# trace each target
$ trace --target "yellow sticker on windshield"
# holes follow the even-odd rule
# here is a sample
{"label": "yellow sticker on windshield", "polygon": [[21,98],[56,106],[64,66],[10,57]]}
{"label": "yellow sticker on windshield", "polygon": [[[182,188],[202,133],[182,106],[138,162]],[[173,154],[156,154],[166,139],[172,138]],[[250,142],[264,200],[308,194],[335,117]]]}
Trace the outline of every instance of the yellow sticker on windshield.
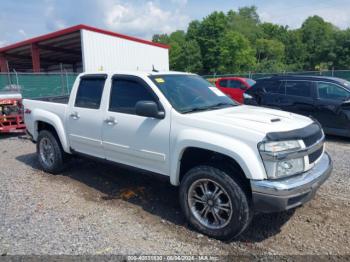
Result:
{"label": "yellow sticker on windshield", "polygon": [[158,83],[164,83],[165,82],[163,78],[155,78],[155,81]]}

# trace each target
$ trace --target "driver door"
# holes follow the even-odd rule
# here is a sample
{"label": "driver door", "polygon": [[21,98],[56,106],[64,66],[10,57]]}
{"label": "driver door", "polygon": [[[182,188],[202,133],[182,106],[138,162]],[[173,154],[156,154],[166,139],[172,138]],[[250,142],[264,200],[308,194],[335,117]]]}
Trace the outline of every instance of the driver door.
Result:
{"label": "driver door", "polygon": [[343,103],[350,95],[350,93],[344,89],[344,88],[333,83],[321,82],[317,82],[317,92],[318,96],[316,100],[317,112],[317,116],[316,117],[323,127],[327,129],[350,129],[350,122],[345,112],[342,108]]}
{"label": "driver door", "polygon": [[102,138],[104,151],[107,159],[113,161],[163,174],[168,174],[170,121],[170,114],[166,114],[164,119],[158,119],[136,115],[135,110],[136,103],[140,101],[155,101],[161,109],[162,106],[158,98],[148,84],[139,77],[124,75],[117,75],[113,77],[110,92],[110,99],[106,114],[106,118],[102,127]]}

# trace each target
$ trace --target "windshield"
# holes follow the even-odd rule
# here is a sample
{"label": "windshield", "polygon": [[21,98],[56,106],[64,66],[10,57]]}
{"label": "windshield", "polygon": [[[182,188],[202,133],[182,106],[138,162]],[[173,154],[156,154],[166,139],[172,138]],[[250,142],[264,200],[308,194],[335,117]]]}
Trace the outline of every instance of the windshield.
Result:
{"label": "windshield", "polygon": [[346,87],[350,88],[350,82],[348,81],[344,81],[343,83]]}
{"label": "windshield", "polygon": [[175,109],[181,113],[187,113],[197,111],[211,110],[238,105],[210,83],[197,75],[156,75],[149,77],[161,91]]}
{"label": "windshield", "polygon": [[254,84],[257,82],[252,79],[248,79],[250,78],[246,79],[246,81],[250,87],[254,85]]}

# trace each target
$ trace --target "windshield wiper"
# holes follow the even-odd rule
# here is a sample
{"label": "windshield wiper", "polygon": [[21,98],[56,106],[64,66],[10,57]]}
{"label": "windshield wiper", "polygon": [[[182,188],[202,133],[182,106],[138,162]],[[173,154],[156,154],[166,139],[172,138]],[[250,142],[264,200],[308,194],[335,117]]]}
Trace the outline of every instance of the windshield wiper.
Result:
{"label": "windshield wiper", "polygon": [[186,110],[185,110],[181,112],[185,114],[186,113],[188,113],[201,111],[205,111],[210,109],[212,108],[209,106],[204,107],[196,107]]}
{"label": "windshield wiper", "polygon": [[221,102],[213,105],[202,107],[195,107],[181,112],[183,113],[186,114],[184,113],[188,113],[195,112],[204,111],[208,110],[221,108],[225,106],[234,106],[236,105],[229,103],[225,102]]}
{"label": "windshield wiper", "polygon": [[225,102],[221,102],[210,106],[210,108],[220,108],[226,106],[224,107],[229,106],[237,106],[234,104]]}

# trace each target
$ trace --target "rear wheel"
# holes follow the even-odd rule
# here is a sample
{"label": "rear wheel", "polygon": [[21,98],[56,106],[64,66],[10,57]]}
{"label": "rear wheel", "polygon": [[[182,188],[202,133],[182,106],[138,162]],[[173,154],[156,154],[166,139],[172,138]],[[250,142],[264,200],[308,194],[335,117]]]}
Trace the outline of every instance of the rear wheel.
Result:
{"label": "rear wheel", "polygon": [[50,173],[55,174],[59,173],[63,170],[64,166],[64,152],[58,139],[58,138],[49,131],[45,130],[41,130],[39,134],[37,144],[37,154],[39,162],[43,170]]}
{"label": "rear wheel", "polygon": [[193,168],[186,173],[181,183],[180,190],[180,200],[181,206],[186,217],[192,226],[200,232],[212,237],[223,240],[228,240],[237,236],[243,232],[250,223],[252,215],[252,211],[250,207],[250,199],[239,182],[234,179],[225,171],[210,165],[204,165]]}

